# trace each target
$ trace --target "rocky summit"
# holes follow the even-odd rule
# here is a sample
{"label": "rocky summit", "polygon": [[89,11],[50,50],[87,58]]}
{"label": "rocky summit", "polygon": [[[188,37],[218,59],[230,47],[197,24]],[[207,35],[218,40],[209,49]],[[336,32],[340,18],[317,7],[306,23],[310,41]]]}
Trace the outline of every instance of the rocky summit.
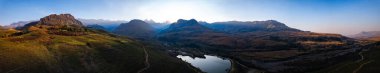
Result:
{"label": "rocky summit", "polygon": [[52,14],[50,15],[40,19],[40,21],[31,22],[31,23],[25,25],[24,27],[29,28],[27,27],[34,26],[40,26],[53,27],[57,28],[64,27],[75,27],[79,28],[83,27],[83,24],[79,21],[75,19],[75,17],[70,14]]}
{"label": "rocky summit", "polygon": [[58,14],[53,14],[51,15],[50,15],[40,19],[40,24],[47,25],[55,26],[58,25],[62,25],[77,26],[83,26],[83,24],[79,21],[74,18],[75,17],[70,14],[62,14],[56,15]]}

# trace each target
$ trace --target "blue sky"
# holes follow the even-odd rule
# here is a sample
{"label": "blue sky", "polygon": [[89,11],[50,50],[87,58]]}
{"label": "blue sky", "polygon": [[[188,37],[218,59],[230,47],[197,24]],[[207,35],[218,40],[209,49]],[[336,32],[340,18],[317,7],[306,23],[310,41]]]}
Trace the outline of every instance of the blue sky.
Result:
{"label": "blue sky", "polygon": [[328,33],[337,33],[346,35],[358,33],[362,31],[380,31],[380,0],[0,0],[0,25],[5,25],[19,21],[38,20],[38,19],[51,14],[69,13],[78,18],[95,19],[121,20],[142,19],[152,19],[159,22],[169,21],[173,22],[180,18],[185,19],[190,19],[192,18],[203,21],[211,22],[236,20],[243,21],[272,20],[277,20],[286,24],[291,27],[308,31]]}

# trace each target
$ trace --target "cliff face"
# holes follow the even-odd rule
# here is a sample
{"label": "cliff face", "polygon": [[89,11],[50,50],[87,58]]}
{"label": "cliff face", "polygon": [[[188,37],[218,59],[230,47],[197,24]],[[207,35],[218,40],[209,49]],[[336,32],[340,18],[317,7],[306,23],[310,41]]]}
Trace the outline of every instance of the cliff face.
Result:
{"label": "cliff face", "polygon": [[75,19],[76,18],[69,14],[62,14],[56,15],[58,14],[54,14],[50,15],[40,19],[40,21],[38,21],[32,22],[27,24],[21,28],[19,28],[25,31],[30,32],[37,31],[41,33],[55,34],[62,35],[81,35],[86,34],[86,30],[81,22]]}
{"label": "cliff face", "polygon": [[56,28],[69,27],[82,28],[83,26],[83,24],[79,21],[74,18],[76,17],[74,17],[70,14],[52,14],[50,15],[40,19],[40,21],[37,21],[26,24],[22,29],[28,28],[32,26],[46,27],[49,28],[49,27]]}
{"label": "cliff face", "polygon": [[71,14],[62,14],[56,15],[58,14],[53,14],[48,16],[47,16],[43,18],[41,18],[39,24],[52,26],[61,25],[77,26],[80,27],[84,25],[79,21],[74,18]]}

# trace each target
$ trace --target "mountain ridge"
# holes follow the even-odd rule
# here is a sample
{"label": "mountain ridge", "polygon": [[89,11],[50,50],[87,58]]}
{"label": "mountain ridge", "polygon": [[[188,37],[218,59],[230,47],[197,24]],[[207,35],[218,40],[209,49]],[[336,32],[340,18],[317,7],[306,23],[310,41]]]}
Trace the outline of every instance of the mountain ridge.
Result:
{"label": "mountain ridge", "polygon": [[[178,20],[178,22],[171,24],[169,28],[165,29],[159,34],[158,39],[164,43],[180,48],[184,48],[194,50],[202,50],[207,53],[220,55],[238,60],[239,62],[251,67],[258,67],[266,70],[270,72],[280,72],[284,71],[295,72],[303,72],[307,70],[313,69],[317,66],[319,68],[323,67],[320,65],[329,65],[328,63],[324,64],[312,64],[301,62],[311,60],[319,62],[325,62],[324,60],[315,58],[332,59],[339,58],[343,56],[350,56],[349,54],[355,53],[356,48],[346,48],[356,42],[354,40],[338,34],[317,33],[298,30],[298,29],[291,28],[282,23],[276,21],[270,20],[266,21],[246,22],[232,22],[224,24],[214,24],[216,25],[224,27],[222,28],[212,28],[215,26],[207,26],[213,24],[201,24],[194,20]],[[306,66],[288,67],[286,66],[293,63],[301,63]],[[332,55],[328,58],[326,58],[320,55]],[[299,68],[304,68],[303,71],[299,70],[293,70]],[[231,29],[227,31],[223,28],[230,28]],[[343,54],[345,55],[333,55],[339,53]],[[333,62],[338,62],[341,60],[334,60]],[[237,23],[240,25],[233,25]],[[279,62],[277,63],[271,63],[273,62]],[[299,59],[304,58],[306,59]]]}

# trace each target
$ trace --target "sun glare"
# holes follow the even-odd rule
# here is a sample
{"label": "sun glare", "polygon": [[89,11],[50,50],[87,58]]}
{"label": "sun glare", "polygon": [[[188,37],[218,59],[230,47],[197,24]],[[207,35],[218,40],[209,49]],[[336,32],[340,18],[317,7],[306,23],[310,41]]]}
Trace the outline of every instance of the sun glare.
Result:
{"label": "sun glare", "polygon": [[168,21],[173,22],[177,21],[179,19],[194,19],[212,22],[214,21],[221,20],[225,20],[226,18],[223,13],[211,4],[202,2],[180,2],[172,1],[174,2],[160,3],[151,3],[140,7],[138,12],[140,19],[151,19],[160,22],[164,22]]}
{"label": "sun glare", "polygon": [[200,11],[198,6],[194,5],[187,4],[183,3],[167,3],[169,4],[159,5],[152,5],[144,7],[141,7],[140,11],[139,12],[142,17],[145,18],[153,19],[153,20],[161,22],[165,21],[169,21],[172,22],[177,20],[178,19],[190,19],[196,16],[200,15],[198,11]]}

